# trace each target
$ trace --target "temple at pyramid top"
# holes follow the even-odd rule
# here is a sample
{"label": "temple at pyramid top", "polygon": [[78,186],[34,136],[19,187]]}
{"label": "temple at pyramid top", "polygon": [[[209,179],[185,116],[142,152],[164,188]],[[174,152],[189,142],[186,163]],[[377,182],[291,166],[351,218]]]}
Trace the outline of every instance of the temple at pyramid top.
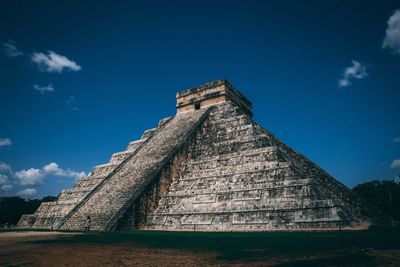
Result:
{"label": "temple at pyramid top", "polygon": [[252,108],[252,103],[243,95],[236,89],[225,79],[221,79],[215,81],[209,82],[205,84],[192,88],[179,92],[176,95],[177,105],[176,103],[177,113],[191,112],[196,110],[203,109],[212,105],[230,101],[240,108],[246,113],[251,116],[253,115]]}

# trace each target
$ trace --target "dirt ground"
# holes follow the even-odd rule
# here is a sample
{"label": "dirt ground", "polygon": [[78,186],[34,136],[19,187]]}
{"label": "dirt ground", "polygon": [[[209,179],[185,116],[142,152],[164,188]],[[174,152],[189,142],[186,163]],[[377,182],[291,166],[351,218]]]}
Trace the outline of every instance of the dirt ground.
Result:
{"label": "dirt ground", "polygon": [[164,249],[151,249],[138,247],[133,244],[78,244],[74,245],[56,244],[44,244],[30,243],[29,241],[56,239],[62,236],[74,235],[69,233],[49,232],[6,232],[0,234],[0,266],[192,266],[223,265],[215,260],[215,255],[208,253],[207,254],[191,251],[172,250]]}
{"label": "dirt ground", "polygon": [[400,266],[400,250],[376,250],[354,251],[356,257],[361,257],[362,263],[343,261],[339,254],[295,257],[288,255],[282,255],[259,261],[246,262],[236,261],[229,261],[218,259],[218,252],[199,250],[153,248],[147,248],[135,243],[105,244],[68,244],[53,242],[31,242],[33,241],[54,240],[77,234],[71,233],[49,232],[0,232],[0,266],[124,266],[241,266]]}
{"label": "dirt ground", "polygon": [[45,232],[8,232],[6,233],[0,233],[0,265],[3,266],[121,266],[146,265],[150,266],[161,265],[166,262],[171,263],[171,265],[196,265],[196,261],[200,255],[193,255],[193,253],[170,251],[158,251],[140,248],[125,244],[121,245],[85,244],[69,245],[61,244],[41,244],[26,242],[33,241],[53,239],[59,238],[60,236],[71,235],[67,233]]}

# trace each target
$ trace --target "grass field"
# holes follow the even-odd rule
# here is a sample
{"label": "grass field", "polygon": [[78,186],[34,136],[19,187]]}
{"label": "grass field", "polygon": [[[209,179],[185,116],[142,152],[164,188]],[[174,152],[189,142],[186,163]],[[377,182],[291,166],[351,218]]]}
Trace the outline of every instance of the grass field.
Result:
{"label": "grass field", "polygon": [[[366,231],[342,232],[276,232],[234,233],[176,232],[130,231],[124,232],[94,233],[75,235],[65,235],[55,238],[24,241],[34,248],[43,246],[49,248],[62,247],[69,248],[78,247],[103,249],[117,246],[124,249],[120,249],[122,258],[128,255],[131,248],[133,253],[154,253],[162,258],[163,252],[168,251],[168,260],[173,259],[169,256],[185,253],[185,257],[191,255],[199,260],[197,265],[226,265],[231,264],[248,265],[303,266],[400,266],[400,230],[396,228],[374,228]],[[182,261],[175,262],[161,261],[167,265],[181,265]],[[150,261],[142,265],[151,265],[151,256],[143,258]],[[110,265],[116,266],[121,264],[114,264],[110,262]],[[205,257],[202,263],[202,258],[208,255],[212,257]],[[129,265],[128,258],[125,265]]]}

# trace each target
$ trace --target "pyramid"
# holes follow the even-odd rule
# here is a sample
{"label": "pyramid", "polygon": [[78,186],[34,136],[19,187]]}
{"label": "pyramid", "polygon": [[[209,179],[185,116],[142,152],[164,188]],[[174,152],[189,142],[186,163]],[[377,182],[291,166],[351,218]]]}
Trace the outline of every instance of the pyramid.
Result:
{"label": "pyramid", "polygon": [[107,231],[125,229],[185,231],[253,231],[298,230],[358,229],[377,222],[375,213],[358,196],[311,161],[286,145],[269,132],[254,122],[251,102],[226,80],[217,80],[176,94],[177,104],[177,115],[159,121],[157,127],[146,131],[140,139],[129,143],[125,151],[114,153],[108,163],[96,166],[93,172],[87,177],[80,179],[73,188],[62,192],[56,201],[42,203],[35,213],[23,215],[18,224],[19,228],[38,229]]}

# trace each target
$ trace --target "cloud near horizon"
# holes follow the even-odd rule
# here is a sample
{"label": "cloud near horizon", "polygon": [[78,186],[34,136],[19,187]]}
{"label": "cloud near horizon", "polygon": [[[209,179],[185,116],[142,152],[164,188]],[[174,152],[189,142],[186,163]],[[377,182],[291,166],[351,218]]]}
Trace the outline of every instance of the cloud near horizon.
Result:
{"label": "cloud near horizon", "polygon": [[4,174],[0,174],[0,187],[1,191],[8,191],[12,189],[13,187],[14,186],[10,184],[10,181],[8,176]]}
{"label": "cloud near horizon", "polygon": [[5,185],[9,183],[8,176],[3,174],[0,174],[0,186],[1,186]]}
{"label": "cloud near horizon", "polygon": [[37,192],[35,188],[29,188],[22,190],[16,193],[16,195],[17,195],[24,198],[28,198],[32,197],[37,194],[35,193]]}
{"label": "cloud near horizon", "polygon": [[4,191],[8,191],[12,189],[13,187],[14,186],[10,184],[6,184],[2,186],[1,185],[1,190]]}
{"label": "cloud near horizon", "polygon": [[79,172],[69,169],[63,169],[59,167],[57,163],[51,162],[40,169],[32,168],[26,170],[24,169],[15,173],[14,174],[18,184],[25,186],[25,185],[29,185],[33,186],[42,184],[45,177],[50,175],[57,176],[70,177],[76,180],[86,176],[86,172]]}
{"label": "cloud near horizon", "polygon": [[[22,197],[28,197],[36,195],[36,191],[35,187],[42,185],[45,181],[45,178],[53,176],[62,177],[67,177],[72,178],[76,181],[88,175],[84,171],[80,172],[69,169],[63,169],[59,167],[57,163],[53,162],[46,165],[41,168],[35,168],[23,169],[14,173],[13,172],[11,166],[3,162],[0,162],[0,195],[14,188],[13,183],[23,187],[22,189],[15,194]],[[48,182],[52,182],[51,178]],[[30,187],[25,189],[24,187]]]}
{"label": "cloud near horizon", "polygon": [[31,168],[26,170],[24,169],[15,173],[14,175],[16,179],[18,184],[25,186],[26,185],[38,185],[43,183],[44,173],[39,169]]}
{"label": "cloud near horizon", "polygon": [[[11,182],[8,175],[11,174],[12,176],[12,171],[11,166],[3,162],[0,162],[0,190],[4,192],[4,191],[8,191],[12,189],[13,187],[13,185],[11,185]],[[7,175],[5,174],[6,172],[7,174]]]}
{"label": "cloud near horizon", "polygon": [[79,172],[69,169],[63,170],[65,169],[60,168],[57,163],[53,162],[50,163],[42,168],[43,171],[47,174],[53,175],[56,176],[60,176],[71,177],[77,179],[83,178],[83,177],[87,176],[85,172]]}
{"label": "cloud near horizon", "polygon": [[366,78],[368,74],[366,70],[366,66],[358,61],[354,60],[352,60],[352,65],[344,69],[342,78],[339,81],[338,87],[347,87],[351,85],[352,85],[351,79],[356,79],[358,80]]}
{"label": "cloud near horizon", "polygon": [[387,23],[387,27],[385,36],[383,41],[382,46],[383,49],[387,49],[389,50],[394,54],[400,55],[400,8],[393,13],[393,15],[388,19]]}
{"label": "cloud near horizon", "polygon": [[391,164],[390,163],[390,168],[399,168],[400,166],[400,159],[397,159],[393,160]]}
{"label": "cloud near horizon", "polygon": [[82,69],[83,68],[76,63],[76,62],[69,59],[65,56],[58,54],[53,51],[48,51],[47,54],[39,52],[34,52],[31,57],[32,61],[38,65],[39,69],[40,70],[46,72],[54,72],[61,73],[64,69],[72,71],[78,71]]}

